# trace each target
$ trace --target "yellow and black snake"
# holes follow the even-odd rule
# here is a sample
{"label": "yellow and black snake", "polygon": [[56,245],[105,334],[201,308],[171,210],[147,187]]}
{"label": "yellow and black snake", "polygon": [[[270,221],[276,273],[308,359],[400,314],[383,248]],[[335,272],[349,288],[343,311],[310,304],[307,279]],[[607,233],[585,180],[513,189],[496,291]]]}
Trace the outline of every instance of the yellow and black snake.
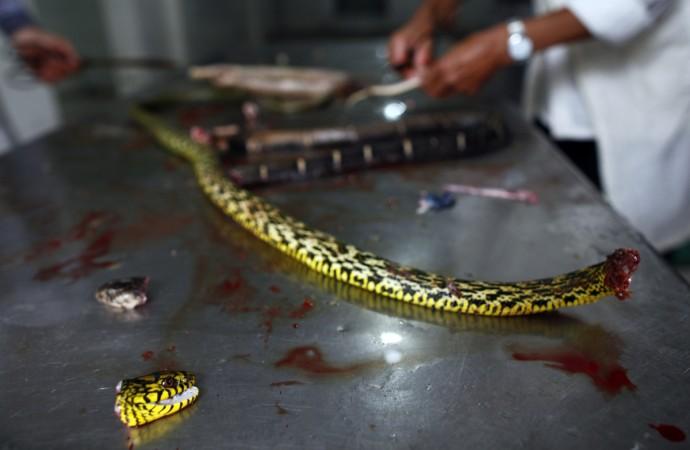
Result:
{"label": "yellow and black snake", "polygon": [[633,249],[618,249],[603,262],[569,273],[545,279],[512,283],[471,281],[442,276],[403,266],[352,246],[337,241],[335,237],[314,229],[287,215],[255,195],[234,185],[224,174],[212,149],[193,141],[183,134],[167,126],[164,122],[140,108],[133,108],[132,117],[153,134],[167,150],[186,159],[191,163],[200,186],[211,201],[226,214],[257,237],[316,271],[339,281],[401,301],[438,310],[493,316],[525,315],[591,303],[608,296],[627,298],[632,275],[639,263],[639,253]]}
{"label": "yellow and black snake", "polygon": [[[632,275],[639,263],[639,253],[632,249],[618,249],[603,262],[566,274],[546,279],[512,283],[469,281],[446,277],[407,267],[339,242],[332,236],[310,228],[245,190],[235,186],[225,177],[212,150],[191,140],[140,108],[134,108],[131,115],[147,129],[171,152],[186,159],[192,164],[199,184],[210,200],[225,213],[253,234],[317,272],[331,278],[337,283],[344,283],[410,304],[441,310],[491,316],[526,315],[594,302],[602,298],[614,295],[620,299],[627,298]],[[114,410],[122,422],[131,427],[137,427],[178,412],[195,401],[199,394],[195,376],[186,372],[159,372],[119,382]]]}
{"label": "yellow and black snake", "polygon": [[123,423],[130,427],[140,426],[175,413],[190,405],[197,399],[199,392],[194,375],[184,371],[162,371],[135,378],[120,381],[116,387],[115,413]]}

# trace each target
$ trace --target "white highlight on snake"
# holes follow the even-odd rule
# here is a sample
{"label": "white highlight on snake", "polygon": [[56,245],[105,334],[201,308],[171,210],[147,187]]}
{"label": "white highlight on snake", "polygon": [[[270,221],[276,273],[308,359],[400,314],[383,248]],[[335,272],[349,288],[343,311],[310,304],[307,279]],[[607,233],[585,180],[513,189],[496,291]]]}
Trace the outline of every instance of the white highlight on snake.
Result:
{"label": "white highlight on snake", "polygon": [[197,396],[199,392],[198,387],[193,386],[179,394],[169,399],[160,400],[157,404],[170,405],[179,403],[193,398]]}

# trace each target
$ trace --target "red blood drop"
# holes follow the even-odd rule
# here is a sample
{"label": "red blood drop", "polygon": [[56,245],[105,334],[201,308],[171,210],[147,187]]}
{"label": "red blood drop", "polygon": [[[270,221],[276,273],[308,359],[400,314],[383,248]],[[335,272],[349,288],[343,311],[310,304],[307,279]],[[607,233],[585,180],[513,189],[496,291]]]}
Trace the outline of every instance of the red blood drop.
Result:
{"label": "red blood drop", "polygon": [[300,319],[304,317],[307,313],[313,309],[315,305],[313,301],[309,298],[305,298],[305,299],[301,306],[297,309],[289,313],[291,318]]}
{"label": "red blood drop", "polygon": [[666,424],[649,424],[650,427],[656,430],[666,439],[673,442],[681,442],[685,440],[686,436],[684,432],[679,428],[675,426]]}
{"label": "red blood drop", "polygon": [[237,276],[232,279],[227,279],[222,282],[218,287],[218,292],[222,294],[231,294],[235,292],[241,288],[243,284],[243,279]]}

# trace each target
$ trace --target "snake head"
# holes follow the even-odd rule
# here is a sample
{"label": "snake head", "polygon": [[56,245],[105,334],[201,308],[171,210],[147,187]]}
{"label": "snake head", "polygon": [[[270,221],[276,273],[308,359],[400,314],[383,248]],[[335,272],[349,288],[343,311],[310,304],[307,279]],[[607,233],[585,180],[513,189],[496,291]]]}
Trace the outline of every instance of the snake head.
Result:
{"label": "snake head", "polygon": [[161,371],[135,378],[120,381],[116,387],[115,413],[123,423],[130,427],[141,426],[177,412],[190,405],[196,400],[200,392],[196,384],[196,377],[191,373],[180,371]]}
{"label": "snake head", "polygon": [[96,299],[101,303],[118,310],[131,310],[147,302],[147,290],[149,283],[149,277],[133,277],[131,278],[115,280],[104,284],[99,287],[95,295]]}
{"label": "snake head", "polygon": [[605,277],[604,282],[607,287],[613,291],[619,300],[624,300],[630,297],[629,289],[632,279],[632,275],[638,267],[640,262],[640,256],[638,251],[634,249],[618,249],[607,257],[604,268]]}

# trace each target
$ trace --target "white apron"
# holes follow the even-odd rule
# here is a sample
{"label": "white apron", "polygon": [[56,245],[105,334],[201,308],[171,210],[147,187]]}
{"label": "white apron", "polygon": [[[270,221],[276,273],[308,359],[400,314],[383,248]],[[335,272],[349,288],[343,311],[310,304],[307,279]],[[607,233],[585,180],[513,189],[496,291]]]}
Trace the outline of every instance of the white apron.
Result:
{"label": "white apron", "polygon": [[[588,127],[598,144],[600,167],[604,190],[612,206],[631,222],[659,250],[666,250],[690,238],[690,0],[537,0],[538,10],[569,7],[597,39],[567,46],[566,71],[570,77],[560,94],[572,88],[578,98],[572,101],[576,115],[565,119],[565,126],[559,126],[559,116],[552,114],[551,128],[567,130],[559,138],[583,138]],[[537,56],[528,71],[525,108],[530,116],[545,111],[551,94],[540,89],[539,83],[550,75],[543,59],[547,54]],[[568,136],[568,129],[578,130],[579,136]],[[577,120],[582,111],[587,116],[585,120]]]}

